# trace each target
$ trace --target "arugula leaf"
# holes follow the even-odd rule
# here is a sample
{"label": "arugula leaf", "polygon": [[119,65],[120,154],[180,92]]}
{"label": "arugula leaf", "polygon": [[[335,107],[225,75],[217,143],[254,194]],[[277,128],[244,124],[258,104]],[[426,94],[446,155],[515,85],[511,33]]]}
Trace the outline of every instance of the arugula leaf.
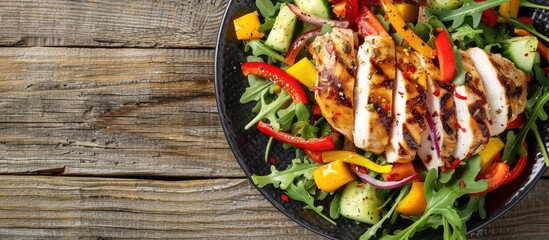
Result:
{"label": "arugula leaf", "polygon": [[439,20],[445,22],[452,21],[452,25],[451,28],[456,28],[463,24],[466,18],[467,17],[471,17],[473,21],[473,27],[476,28],[480,22],[482,16],[482,12],[487,9],[489,9],[500,5],[503,3],[511,1],[509,0],[496,0],[477,2],[473,0],[464,0],[463,5],[459,8],[451,10],[449,9],[443,8],[437,16]]}
{"label": "arugula leaf", "polygon": [[255,39],[247,41],[246,50],[250,48],[252,49],[252,54],[257,57],[258,56],[265,55],[270,57],[276,60],[281,62],[285,62],[285,57],[282,56],[282,55],[275,51],[271,49],[267,46],[263,44],[260,40]]}
{"label": "arugula leaf", "polygon": [[[531,130],[536,129],[536,122],[538,118],[543,120],[543,118],[547,119],[547,114],[545,111],[544,107],[549,100],[549,91],[545,88],[543,95],[534,99],[531,98],[527,100],[529,101],[531,100],[536,102],[532,109],[526,112],[527,114],[527,119],[526,123],[521,126],[516,135],[515,140],[511,142],[509,147],[509,151],[503,153],[501,159],[507,160],[511,164],[515,162],[515,157],[520,151],[524,151],[523,143],[526,137],[527,133]],[[545,144],[543,143],[539,145],[541,150],[542,149],[546,148]],[[549,157],[545,159],[546,165],[549,166]]]}
{"label": "arugula leaf", "polygon": [[274,138],[272,137],[270,137],[265,150],[264,157],[264,161],[267,162],[269,158],[269,155],[272,144]]}
{"label": "arugula leaf", "polygon": [[425,180],[425,184],[424,188],[427,205],[426,209],[422,216],[411,225],[405,229],[396,233],[395,235],[386,235],[380,239],[409,239],[418,230],[429,224],[429,221],[432,216],[440,215],[448,224],[445,229],[450,236],[457,238],[465,238],[465,233],[461,219],[454,205],[457,199],[462,196],[469,193],[480,192],[486,190],[488,186],[487,182],[483,180],[476,181],[475,179],[480,169],[480,163],[481,159],[479,155],[475,155],[467,160],[461,178],[450,180],[447,184],[443,184],[438,190],[435,187],[437,177],[437,173],[435,169],[431,169],[427,175]]}
{"label": "arugula leaf", "polygon": [[293,135],[298,136],[299,136],[306,139],[313,138],[317,137],[316,134],[319,130],[319,128],[314,125],[310,125],[310,119],[311,115],[308,108],[304,105],[304,104],[300,103],[296,105],[295,113],[298,121],[292,124],[291,130]]}
{"label": "arugula leaf", "polygon": [[261,98],[260,102],[261,104],[259,113],[245,126],[246,131],[253,126],[259,121],[264,118],[269,119],[271,126],[276,130],[280,130],[280,125],[277,120],[276,111],[283,105],[287,102],[291,100],[291,96],[286,93],[283,90],[278,97],[273,101],[268,104],[265,97]]}
{"label": "arugula leaf", "polygon": [[440,174],[440,176],[439,181],[443,184],[445,184],[449,182],[453,176],[455,171],[455,169],[452,169],[448,171],[442,171]]}
{"label": "arugula leaf", "polygon": [[465,206],[464,208],[458,210],[458,214],[460,218],[461,221],[465,223],[466,222],[471,218],[473,213],[480,210],[478,209],[483,206],[480,204],[483,200],[485,195],[475,195],[477,196],[470,197],[468,202]]}
{"label": "arugula leaf", "polygon": [[277,112],[278,118],[277,122],[280,124],[280,131],[286,131],[290,129],[295,118],[296,112],[296,107],[295,103],[291,103],[287,108],[278,110]]}
{"label": "arugula leaf", "polygon": [[264,23],[259,26],[258,31],[266,33],[264,32],[271,30],[274,25],[276,18],[277,17],[267,17],[264,19]]}
{"label": "arugula leaf", "polygon": [[312,179],[313,174],[314,170],[321,166],[320,164],[314,163],[303,162],[299,159],[294,159],[287,169],[283,171],[279,171],[273,166],[271,166],[271,174],[263,176],[252,175],[252,180],[257,186],[262,187],[266,185],[271,184],[275,187],[280,189],[285,190],[293,183],[296,178],[303,176],[307,179]]}
{"label": "arugula leaf", "polygon": [[271,0],[256,0],[255,3],[260,12],[262,16],[266,18],[269,17],[274,16],[276,13],[275,5],[273,4]]}
{"label": "arugula leaf", "polygon": [[478,35],[483,33],[483,30],[478,29],[474,29],[468,24],[466,23],[452,31],[451,35],[453,40],[461,41],[465,39],[465,38],[469,38],[473,39]]}
{"label": "arugula leaf", "polygon": [[382,227],[383,223],[391,216],[402,199],[408,194],[411,184],[406,184],[400,191],[400,192],[391,208],[388,212],[384,214],[380,221],[375,224],[369,228],[368,229],[362,236],[361,234],[360,240],[367,240],[376,235],[377,230]]}
{"label": "arugula leaf", "polygon": [[298,181],[297,184],[291,183],[286,190],[287,192],[288,197],[289,197],[294,200],[300,201],[306,204],[305,209],[309,209],[312,210],[332,224],[337,225],[333,220],[326,216],[322,213],[323,207],[324,206],[315,206],[314,199],[308,192],[305,188],[304,185],[303,181]]}
{"label": "arugula leaf", "polygon": [[324,34],[332,32],[332,26],[329,24],[324,24],[321,28],[321,35],[325,35]]}
{"label": "arugula leaf", "polygon": [[433,35],[434,29],[432,25],[427,23],[419,23],[415,25],[413,28],[414,32],[425,42],[429,44],[431,47],[435,48],[434,43],[435,36]]}
{"label": "arugula leaf", "polygon": [[387,32],[391,31],[390,30],[390,21],[387,20],[389,19],[385,19],[385,16],[380,14],[376,14],[375,16],[382,25]]}
{"label": "arugula leaf", "polygon": [[534,28],[532,24],[525,24],[523,23],[519,20],[515,18],[508,18],[506,19],[510,22],[509,23],[516,27],[521,28],[528,31],[534,35],[547,42],[549,42],[549,37],[545,36],[545,35],[540,33]]}
{"label": "arugula leaf", "polygon": [[240,103],[244,104],[253,101],[259,101],[261,98],[274,84],[272,81],[265,80],[258,77],[254,75],[249,75],[248,78],[249,87],[247,87],[245,91],[242,95],[240,99]]}
{"label": "arugula leaf", "polygon": [[335,219],[339,218],[340,214],[340,203],[342,194],[342,190],[339,190],[338,192],[337,190],[331,202],[330,207],[330,217],[334,219]]}
{"label": "arugula leaf", "polygon": [[549,10],[549,6],[541,5],[530,2],[526,0],[520,0],[520,7],[536,8],[538,9]]}

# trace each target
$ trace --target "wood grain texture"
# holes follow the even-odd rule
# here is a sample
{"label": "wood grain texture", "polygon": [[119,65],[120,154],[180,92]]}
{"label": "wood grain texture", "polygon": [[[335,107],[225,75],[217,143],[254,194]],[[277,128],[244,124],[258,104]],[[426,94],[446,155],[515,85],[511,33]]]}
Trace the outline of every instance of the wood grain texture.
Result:
{"label": "wood grain texture", "polygon": [[[20,176],[0,176],[0,234],[1,238],[66,237],[80,237],[92,239],[103,238],[214,238],[218,237],[244,239],[271,238],[281,237],[295,239],[318,238],[315,234],[299,226],[279,212],[256,191],[246,179],[226,179],[171,181],[68,177]],[[518,237],[526,237],[530,239],[545,239],[549,216],[543,213],[549,211],[545,199],[549,199],[549,182],[542,181],[515,207],[495,222],[469,236],[472,239],[514,239]]]}
{"label": "wood grain texture", "polygon": [[247,180],[237,179],[194,180],[182,181],[164,181],[68,177],[12,176],[0,176],[0,238],[72,238],[99,239],[104,238],[113,239],[122,238],[126,239],[215,238],[219,237],[237,239],[273,238],[279,236],[292,239],[317,238],[315,234],[301,227],[282,214],[263,198]]}
{"label": "wood grain texture", "polygon": [[203,177],[231,177],[244,176],[228,147],[219,122],[213,88],[213,50],[156,49],[7,48],[0,50],[0,163],[0,173],[51,172],[72,175],[109,175]]}
{"label": "wood grain texture", "polygon": [[183,0],[119,0],[115,1],[107,0],[78,1],[64,0],[32,1],[4,0],[0,2],[0,46],[69,46],[110,47],[160,47],[164,48],[199,47],[213,47],[227,0],[205,0],[201,1]]}

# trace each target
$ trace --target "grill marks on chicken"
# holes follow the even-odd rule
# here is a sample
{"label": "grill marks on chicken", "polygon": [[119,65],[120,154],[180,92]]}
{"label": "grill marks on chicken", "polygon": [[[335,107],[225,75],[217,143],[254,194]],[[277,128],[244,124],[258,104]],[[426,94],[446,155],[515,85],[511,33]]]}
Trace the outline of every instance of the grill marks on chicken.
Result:
{"label": "grill marks on chicken", "polygon": [[[465,83],[461,86],[455,86],[450,82],[441,82],[439,70],[431,60],[394,44],[391,38],[371,36],[365,38],[365,43],[359,48],[358,57],[355,48],[356,41],[351,30],[334,28],[331,33],[316,38],[308,48],[315,60],[318,79],[314,89],[315,96],[323,115],[331,126],[346,137],[348,141],[354,141],[355,146],[377,154],[385,153],[386,160],[391,163],[412,161],[417,154],[428,169],[444,166],[444,161],[453,158],[463,159],[478,152],[484,148],[491,135],[496,135],[502,132],[510,121],[514,120],[524,109],[526,101],[526,75],[515,67],[513,63],[499,55],[489,54],[478,48],[461,51],[463,67],[466,72]],[[432,118],[435,128],[436,140],[440,148],[440,156],[438,155],[425,118],[427,113]]]}
{"label": "grill marks on chicken", "polygon": [[421,143],[421,134],[425,127],[424,117],[426,112],[425,104],[426,98],[426,75],[424,70],[415,54],[404,48],[396,46],[396,63],[397,69],[395,85],[395,89],[393,95],[393,108],[394,118],[389,143],[386,148],[385,154],[387,162],[408,162],[413,160]]}
{"label": "grill marks on chicken", "polygon": [[354,111],[355,115],[354,140],[356,147],[378,154],[382,153],[385,149],[388,143],[393,120],[392,114],[393,98],[393,90],[396,72],[395,65],[395,44],[391,37],[367,36],[365,40],[364,44],[359,47],[358,54],[358,59],[359,63],[354,93],[355,101]]}
{"label": "grill marks on chicken", "polygon": [[316,62],[317,80],[314,90],[315,94],[315,98],[323,115],[331,126],[337,131],[344,135],[348,139],[353,139],[354,119],[354,112],[353,108],[354,98],[355,75],[357,66],[355,45],[353,33],[350,29],[333,28],[332,32],[326,35],[317,37],[308,48]]}
{"label": "grill marks on chicken", "polygon": [[433,131],[427,123],[426,128],[422,133],[421,147],[418,151],[418,155],[427,169],[436,168],[444,165],[444,160],[451,157],[456,143],[456,123],[454,99],[452,94],[453,90],[453,85],[449,82],[445,82],[441,80],[440,70],[434,65],[432,60],[419,54],[416,54],[425,70],[427,78],[427,98],[426,100],[427,112],[432,120],[435,128],[436,136],[436,141],[439,146],[440,154],[436,151],[435,143],[432,138],[431,133]]}
{"label": "grill marks on chicken", "polygon": [[516,68],[512,62],[498,54],[490,54],[479,48],[473,48],[466,50],[470,55],[486,89],[486,95],[488,100],[491,125],[491,135],[497,135],[503,132],[510,121],[514,120],[524,109],[526,98],[526,77],[525,73]]}
{"label": "grill marks on chicken", "polygon": [[483,149],[485,145],[488,141],[490,136],[490,126],[488,112],[488,105],[484,88],[479,75],[468,53],[463,51],[459,51],[463,55],[462,61],[464,69],[466,73],[464,85],[454,87],[454,99],[456,107],[456,116],[458,124],[457,139],[457,144],[452,155],[456,158],[463,159],[469,155],[474,154]]}

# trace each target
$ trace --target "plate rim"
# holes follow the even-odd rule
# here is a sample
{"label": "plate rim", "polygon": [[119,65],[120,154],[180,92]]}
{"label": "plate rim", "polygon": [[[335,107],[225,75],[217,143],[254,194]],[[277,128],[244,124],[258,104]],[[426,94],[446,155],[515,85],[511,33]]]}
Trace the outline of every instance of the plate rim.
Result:
{"label": "plate rim", "polygon": [[[279,203],[273,200],[267,191],[253,183],[251,176],[252,174],[238,153],[238,146],[236,142],[230,140],[231,131],[226,114],[223,114],[226,109],[225,104],[222,100],[222,93],[223,87],[221,81],[220,60],[222,48],[220,43],[225,40],[223,35],[227,29],[227,23],[229,16],[229,11],[235,2],[239,2],[239,0],[229,0],[222,16],[217,35],[214,58],[214,87],[216,102],[218,113],[223,130],[225,138],[230,148],[232,153],[240,167],[247,177],[248,182],[255,187],[269,203],[270,203],[279,211],[294,222],[307,229],[321,236],[331,239],[340,239],[327,234],[320,229],[306,221],[302,221],[293,216],[287,209]],[[538,182],[547,169],[547,165],[543,164],[541,168],[537,173],[533,174],[533,183],[529,185],[527,184],[521,186],[522,191],[520,192],[515,201],[509,203],[494,212],[488,217],[482,220],[482,223],[467,230],[466,234],[470,234],[477,231],[496,220],[515,206],[527,195]],[[540,158],[535,156],[541,154],[537,146],[534,155],[534,164],[540,162]]]}

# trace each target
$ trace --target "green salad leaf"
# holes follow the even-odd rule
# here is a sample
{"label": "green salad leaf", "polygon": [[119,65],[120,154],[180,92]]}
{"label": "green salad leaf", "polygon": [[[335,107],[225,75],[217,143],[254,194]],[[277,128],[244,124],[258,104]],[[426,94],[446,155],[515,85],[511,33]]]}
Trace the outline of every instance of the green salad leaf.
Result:
{"label": "green salad leaf", "polygon": [[338,192],[337,190],[331,202],[330,207],[330,217],[334,219],[335,219],[339,218],[340,214],[340,203],[342,194],[342,190],[339,190]]}
{"label": "green salad leaf", "polygon": [[441,10],[439,14],[437,14],[439,21],[445,22],[452,21],[451,28],[456,28],[462,25],[466,18],[467,17],[471,17],[473,21],[473,27],[476,28],[480,23],[483,11],[500,5],[505,2],[509,2],[511,0],[496,0],[477,2],[473,0],[464,0],[463,5],[459,8],[450,10],[445,8]]}
{"label": "green salad leaf", "polygon": [[283,171],[279,171],[273,166],[271,166],[271,174],[263,176],[252,175],[252,180],[257,186],[262,187],[266,185],[271,184],[275,187],[285,190],[293,183],[296,178],[303,176],[307,179],[312,179],[313,171],[322,165],[321,164],[304,162],[299,159],[294,159],[287,169]]}
{"label": "green salad leaf", "polygon": [[525,24],[519,20],[515,18],[508,18],[506,19],[510,22],[509,23],[518,28],[521,28],[528,31],[534,35],[547,42],[549,42],[549,37],[548,37],[543,34],[539,32],[534,28],[532,24]]}
{"label": "green salad leaf", "polygon": [[255,39],[247,41],[246,50],[251,47],[253,56],[259,56],[264,55],[281,62],[285,62],[285,57],[270,48],[262,43],[260,40]]}
{"label": "green salad leaf", "polygon": [[445,223],[445,236],[449,236],[452,239],[465,239],[465,232],[462,221],[458,212],[454,205],[459,197],[469,193],[481,192],[487,189],[488,185],[485,180],[476,181],[475,179],[480,169],[480,163],[481,159],[478,154],[466,160],[466,164],[461,177],[452,179],[438,189],[436,188],[437,178],[437,171],[432,168],[426,176],[424,189],[427,206],[425,211],[421,217],[408,227],[402,231],[398,231],[395,235],[387,235],[380,238],[386,240],[393,239],[398,240],[411,238],[418,229],[423,229],[430,223],[429,219],[433,216],[440,215]]}
{"label": "green salad leaf", "polygon": [[269,119],[271,126],[276,130],[280,129],[280,125],[278,122],[278,118],[275,112],[280,109],[282,105],[291,100],[291,96],[286,93],[283,90],[278,97],[274,100],[272,102],[268,102],[268,99],[264,97],[261,98],[260,103],[261,103],[259,112],[245,127],[246,130],[250,129],[253,126],[259,121],[264,118]]}
{"label": "green salad leaf", "polygon": [[289,197],[294,200],[300,201],[306,204],[305,209],[309,209],[312,210],[332,224],[337,225],[333,220],[326,216],[322,213],[323,209],[323,206],[315,206],[315,200],[309,193],[305,187],[303,181],[298,181],[297,184],[291,183],[286,190],[287,192],[288,197]]}
{"label": "green salad leaf", "polygon": [[256,0],[255,3],[260,12],[263,17],[268,18],[266,17],[276,16],[276,12],[277,10],[275,7],[275,6],[271,0]]}
{"label": "green salad leaf", "polygon": [[541,5],[530,2],[526,0],[520,0],[520,7],[536,8],[538,9],[549,10],[549,6]]}
{"label": "green salad leaf", "polygon": [[545,144],[541,138],[539,131],[538,131],[536,123],[538,119],[545,121],[548,117],[545,108],[549,99],[549,87],[547,87],[549,80],[549,76],[545,76],[538,68],[540,68],[537,63],[534,67],[534,75],[536,79],[541,85],[527,100],[525,109],[525,113],[527,118],[526,122],[522,125],[514,136],[513,135],[511,140],[508,139],[501,159],[507,160],[509,164],[513,164],[516,160],[516,156],[519,155],[523,156],[527,154],[524,148],[523,143],[525,140],[528,133],[532,131],[537,142],[544,157],[546,165],[549,166],[549,155],[547,152]]}

